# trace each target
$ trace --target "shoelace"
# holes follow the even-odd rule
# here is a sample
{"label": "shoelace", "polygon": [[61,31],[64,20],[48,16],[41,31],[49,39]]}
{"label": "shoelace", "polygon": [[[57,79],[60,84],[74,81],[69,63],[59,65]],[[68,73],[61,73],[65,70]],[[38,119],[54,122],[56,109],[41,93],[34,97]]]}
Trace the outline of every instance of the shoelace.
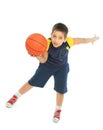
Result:
{"label": "shoelace", "polygon": [[54,114],[54,118],[56,118],[60,119],[60,114],[61,110],[56,110]]}
{"label": "shoelace", "polygon": [[7,102],[12,104],[15,103],[17,100],[17,96],[15,95]]}

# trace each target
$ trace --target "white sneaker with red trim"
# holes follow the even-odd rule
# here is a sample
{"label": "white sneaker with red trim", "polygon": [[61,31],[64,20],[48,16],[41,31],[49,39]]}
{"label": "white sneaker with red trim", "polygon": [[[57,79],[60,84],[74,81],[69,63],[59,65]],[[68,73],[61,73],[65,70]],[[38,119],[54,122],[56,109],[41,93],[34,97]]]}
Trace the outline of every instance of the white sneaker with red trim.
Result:
{"label": "white sneaker with red trim", "polygon": [[11,99],[7,101],[6,106],[7,108],[11,108],[17,100],[19,98],[15,95],[13,95]]}
{"label": "white sneaker with red trim", "polygon": [[60,119],[61,110],[56,110],[53,117],[53,121],[56,123],[58,123]]}

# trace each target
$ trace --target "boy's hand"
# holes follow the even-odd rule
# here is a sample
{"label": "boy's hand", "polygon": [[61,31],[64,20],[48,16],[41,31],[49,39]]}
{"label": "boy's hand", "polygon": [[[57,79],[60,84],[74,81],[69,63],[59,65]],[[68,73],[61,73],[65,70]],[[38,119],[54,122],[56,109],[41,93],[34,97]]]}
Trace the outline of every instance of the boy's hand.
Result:
{"label": "boy's hand", "polygon": [[27,53],[31,56],[34,57],[42,57],[43,54],[39,55],[38,56]]}
{"label": "boy's hand", "polygon": [[99,39],[99,37],[95,35],[92,39],[91,43],[92,41],[92,43],[93,45],[95,41]]}
{"label": "boy's hand", "polygon": [[43,54],[37,56],[32,54],[28,53],[30,56],[35,57],[41,57]]}
{"label": "boy's hand", "polygon": [[38,56],[34,56],[41,62],[39,63],[45,63],[47,61],[48,57],[48,52],[44,52],[44,53]]}
{"label": "boy's hand", "polygon": [[28,54],[31,55],[29,56],[35,57],[35,55]]}

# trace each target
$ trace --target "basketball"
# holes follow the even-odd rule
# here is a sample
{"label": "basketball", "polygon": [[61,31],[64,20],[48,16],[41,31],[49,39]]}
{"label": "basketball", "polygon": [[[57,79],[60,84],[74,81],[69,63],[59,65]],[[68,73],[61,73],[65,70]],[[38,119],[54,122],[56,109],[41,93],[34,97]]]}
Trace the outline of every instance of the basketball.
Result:
{"label": "basketball", "polygon": [[38,56],[42,54],[46,51],[47,47],[47,41],[45,37],[41,34],[37,33],[34,33],[34,34],[29,35],[26,40],[25,44],[27,52],[31,55],[34,56]]}

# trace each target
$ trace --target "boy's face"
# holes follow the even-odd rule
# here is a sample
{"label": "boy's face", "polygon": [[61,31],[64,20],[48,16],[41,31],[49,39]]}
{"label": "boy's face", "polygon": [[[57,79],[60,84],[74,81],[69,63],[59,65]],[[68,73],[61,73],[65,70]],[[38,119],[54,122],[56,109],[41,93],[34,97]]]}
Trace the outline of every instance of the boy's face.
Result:
{"label": "boy's face", "polygon": [[51,35],[51,40],[54,47],[56,48],[62,45],[64,41],[65,43],[66,39],[63,32],[56,30],[52,32]]}

